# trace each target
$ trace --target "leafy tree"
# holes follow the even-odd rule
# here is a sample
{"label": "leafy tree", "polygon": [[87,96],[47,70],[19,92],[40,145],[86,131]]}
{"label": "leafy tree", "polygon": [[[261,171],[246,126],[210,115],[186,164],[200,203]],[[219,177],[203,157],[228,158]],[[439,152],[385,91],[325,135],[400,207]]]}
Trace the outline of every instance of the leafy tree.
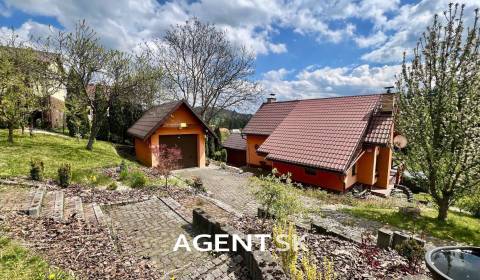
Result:
{"label": "leafy tree", "polygon": [[480,139],[480,72],[478,10],[476,10],[473,25],[465,30],[463,18],[464,6],[451,5],[444,14],[446,21],[444,25],[436,15],[432,24],[423,35],[413,53],[413,58],[409,63],[404,59],[402,72],[397,82],[399,94],[399,108],[396,118],[397,128],[409,141],[408,151],[403,158],[410,172],[419,180],[424,182],[438,207],[438,220],[446,220],[449,207],[467,191],[479,184],[480,176],[480,148],[478,144]]}
{"label": "leafy tree", "polygon": [[168,185],[168,179],[172,171],[180,168],[180,164],[182,159],[182,155],[181,150],[177,147],[169,147],[165,145],[161,144],[159,147],[154,150],[154,155],[159,163],[155,167],[159,174],[165,178],[165,187],[169,186]]}
{"label": "leafy tree", "polygon": [[81,99],[80,87],[79,86],[80,81],[73,71],[70,71],[68,76],[67,85],[67,91],[65,103],[66,109],[66,122],[69,133],[70,136],[75,137],[81,136],[84,137],[88,136],[90,129],[90,125],[88,115],[88,109],[85,105]]}
{"label": "leafy tree", "polygon": [[2,40],[0,48],[0,121],[4,123],[8,129],[8,142],[13,143],[13,129],[19,126],[24,127],[25,123],[26,117],[38,103],[38,99],[34,92],[34,85],[37,78],[35,69],[36,61],[36,54],[31,48],[27,47],[21,42],[18,41],[18,36],[13,31],[11,36],[5,40]]}
{"label": "leafy tree", "polygon": [[194,108],[199,108],[201,117],[208,123],[223,109],[240,106],[248,102],[256,100],[261,94],[259,84],[250,79],[254,73],[254,56],[243,47],[237,48],[229,42],[224,31],[218,30],[214,25],[201,23],[198,19],[192,19],[181,25],[177,25],[168,30],[162,40],[157,40],[157,46],[160,50],[159,60],[163,68],[165,76],[164,83],[168,94],[175,99],[184,99]]}

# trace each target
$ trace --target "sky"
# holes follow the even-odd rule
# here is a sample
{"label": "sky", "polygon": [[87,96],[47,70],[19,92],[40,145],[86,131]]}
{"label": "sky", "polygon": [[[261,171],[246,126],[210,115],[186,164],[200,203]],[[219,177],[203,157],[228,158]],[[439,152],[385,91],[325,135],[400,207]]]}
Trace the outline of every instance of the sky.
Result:
{"label": "sky", "polygon": [[[181,24],[193,17],[212,24],[225,31],[228,38],[233,44],[247,46],[255,55],[255,80],[263,85],[266,94],[273,93],[281,100],[364,94],[384,92],[384,87],[393,85],[400,70],[404,51],[409,53],[436,13],[441,15],[448,7],[449,0],[368,0],[358,1],[336,0],[301,0],[297,1],[275,0],[204,0],[194,1],[176,0],[166,1],[144,0],[22,0],[0,0],[0,36],[12,28],[21,36],[27,39],[31,36],[46,36],[56,29],[71,31],[78,20],[85,19],[96,31],[105,46],[126,51],[134,50],[143,42],[148,42],[161,37],[171,25]],[[480,7],[480,0],[464,0],[466,25],[473,23],[474,9]]]}

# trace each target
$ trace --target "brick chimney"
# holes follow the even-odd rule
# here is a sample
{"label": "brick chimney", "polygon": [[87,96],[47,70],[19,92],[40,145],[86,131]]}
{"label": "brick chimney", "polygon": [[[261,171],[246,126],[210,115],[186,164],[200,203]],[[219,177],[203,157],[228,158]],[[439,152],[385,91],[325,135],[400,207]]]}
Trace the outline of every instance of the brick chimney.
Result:
{"label": "brick chimney", "polygon": [[275,94],[272,93],[267,99],[267,102],[265,103],[271,103],[276,102],[276,99]]}

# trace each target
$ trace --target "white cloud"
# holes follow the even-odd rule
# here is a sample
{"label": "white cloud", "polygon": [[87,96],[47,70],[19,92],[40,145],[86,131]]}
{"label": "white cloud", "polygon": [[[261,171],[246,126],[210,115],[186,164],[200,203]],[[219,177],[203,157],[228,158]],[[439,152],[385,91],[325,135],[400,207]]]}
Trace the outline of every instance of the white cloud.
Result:
{"label": "white cloud", "polygon": [[287,74],[292,72],[283,68],[265,73],[261,82],[268,92],[276,93],[283,100],[346,95],[351,95],[384,92],[384,87],[393,85],[395,81],[395,77],[401,69],[400,65],[373,67],[366,64],[354,67],[346,67],[332,68],[328,67],[318,68],[306,68],[298,73],[293,80],[288,80],[284,79]]}
{"label": "white cloud", "polygon": [[[402,5],[391,19],[378,22],[375,28],[391,34],[385,42],[362,56],[363,60],[371,62],[384,63],[392,63],[401,61],[406,50],[407,54],[415,47],[417,41],[421,35],[431,23],[435,14],[440,14],[440,20],[444,20],[443,13],[448,7],[450,0],[423,0],[416,4]],[[472,24],[474,9],[480,7],[480,1],[476,0],[466,0],[461,2],[466,4],[464,20],[467,26]]]}
{"label": "white cloud", "polygon": [[376,32],[376,33],[369,36],[359,36],[355,38],[354,39],[358,46],[362,48],[372,47],[380,45],[386,41],[388,37],[381,31]]}

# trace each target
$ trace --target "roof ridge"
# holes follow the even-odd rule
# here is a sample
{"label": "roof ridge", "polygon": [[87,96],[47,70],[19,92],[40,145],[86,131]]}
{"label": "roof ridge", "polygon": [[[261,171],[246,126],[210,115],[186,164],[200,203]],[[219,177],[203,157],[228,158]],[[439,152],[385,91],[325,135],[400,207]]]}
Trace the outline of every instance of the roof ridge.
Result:
{"label": "roof ridge", "polygon": [[301,99],[296,99],[281,101],[277,101],[269,103],[264,102],[263,104],[273,104],[277,103],[296,102],[314,100],[321,100],[336,99],[345,98],[360,97],[375,96],[388,95],[392,95],[396,93],[371,93],[369,94],[349,95],[340,96],[324,97],[320,97]]}

